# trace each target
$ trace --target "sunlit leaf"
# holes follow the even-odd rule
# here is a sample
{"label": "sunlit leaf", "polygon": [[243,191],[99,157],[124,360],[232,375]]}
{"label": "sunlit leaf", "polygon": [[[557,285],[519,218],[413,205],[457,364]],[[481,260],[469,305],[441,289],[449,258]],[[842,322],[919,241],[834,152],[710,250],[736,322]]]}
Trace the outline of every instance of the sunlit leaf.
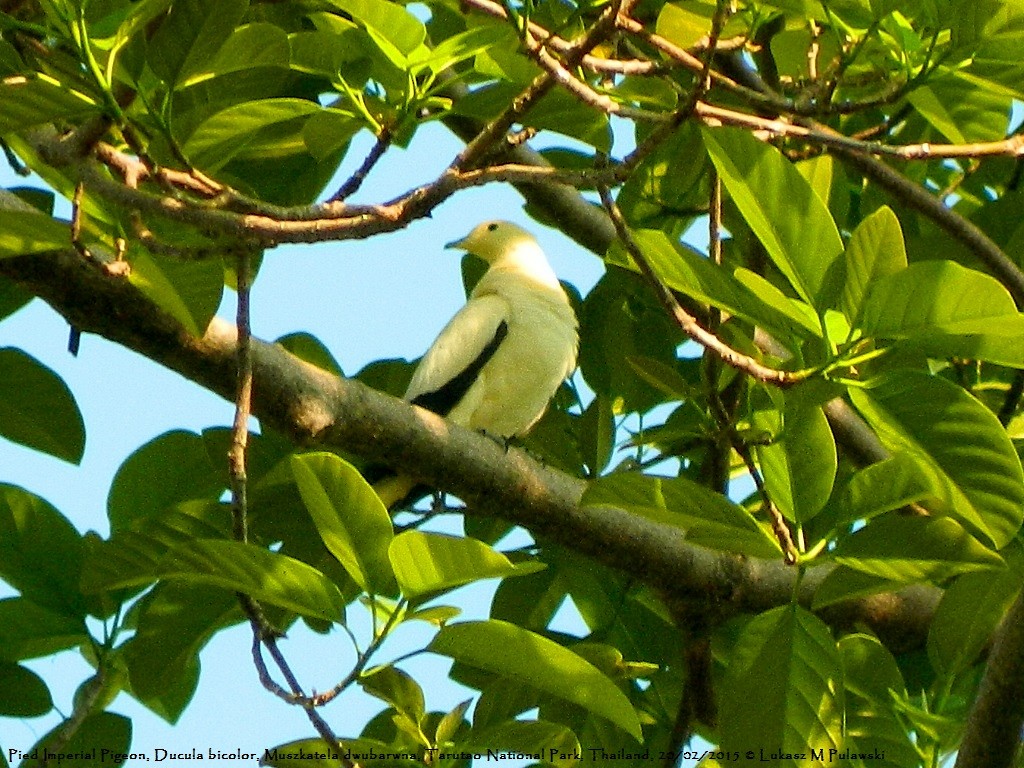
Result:
{"label": "sunlit leaf", "polygon": [[883,443],[892,453],[904,453],[913,460],[947,511],[998,548],[1004,546],[1019,528],[1024,517],[1024,476],[1018,456],[996,416],[963,389],[943,379],[912,371],[878,380],[870,389],[851,389],[850,396],[855,406],[875,430]]}
{"label": "sunlit leaf", "polygon": [[980,543],[951,518],[942,518],[890,515],[873,521],[840,541],[833,554],[837,562],[868,574],[895,581],[910,582],[925,580],[939,581],[959,573],[981,570],[1001,569],[1006,565],[1000,556]]}
{"label": "sunlit leaf", "polygon": [[391,520],[381,500],[354,467],[335,455],[327,453],[310,453],[292,458],[292,469],[302,498],[328,549],[356,582],[366,591],[378,594],[392,594],[395,587],[395,576],[387,551],[394,537]]}
{"label": "sunlit leaf", "polygon": [[395,537],[390,546],[389,553],[394,572],[402,591],[407,597],[412,598],[488,578],[500,578],[533,571],[527,564],[516,566],[504,555],[476,539],[416,531],[407,531]]}
{"label": "sunlit leaf", "polygon": [[973,664],[991,639],[993,634],[1024,585],[1024,550],[1016,540],[1002,551],[1007,567],[995,572],[969,573],[960,577],[946,589],[936,611],[928,632],[928,657],[938,671],[949,676],[958,674]]}
{"label": "sunlit leaf", "polygon": [[581,501],[582,506],[613,506],[680,529],[680,535],[695,544],[765,558],[779,557],[780,551],[777,540],[756,521],[746,510],[707,488],[684,478],[667,478],[631,473],[615,473],[600,479],[589,486]]}
{"label": "sunlit leaf", "polygon": [[825,204],[782,152],[742,129],[722,128],[704,131],[705,144],[725,187],[746,221],[765,247],[769,255],[804,300],[822,312],[831,303],[837,285],[829,270],[844,249],[837,228]]}
{"label": "sunlit leaf", "polygon": [[537,634],[502,621],[487,620],[446,625],[430,643],[428,650],[453,658],[462,663],[512,679],[555,697],[575,704],[614,723],[637,740],[641,739],[640,723],[630,702],[612,681],[575,653]]}
{"label": "sunlit leaf", "polygon": [[907,261],[903,236],[899,221],[890,208],[883,206],[860,222],[854,231],[846,248],[846,266],[845,281],[839,305],[852,324],[859,318],[864,298],[872,283],[878,279],[906,269]]}
{"label": "sunlit leaf", "polygon": [[[721,691],[720,708],[720,748],[727,752],[734,750],[775,753],[804,754],[810,749],[829,751],[842,745],[842,676],[838,652],[827,626],[811,613],[795,605],[787,605],[763,613],[747,624],[734,647]],[[791,767],[825,763],[783,757],[772,761],[775,765]]]}

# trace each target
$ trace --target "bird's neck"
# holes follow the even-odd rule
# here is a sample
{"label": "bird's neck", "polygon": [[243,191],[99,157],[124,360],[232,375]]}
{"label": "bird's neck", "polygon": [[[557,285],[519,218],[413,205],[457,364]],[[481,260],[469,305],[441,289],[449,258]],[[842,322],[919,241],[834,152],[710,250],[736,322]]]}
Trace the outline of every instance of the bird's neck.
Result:
{"label": "bird's neck", "polygon": [[524,241],[517,244],[492,263],[489,271],[495,273],[518,274],[538,283],[552,287],[559,288],[559,283],[557,277],[540,248],[536,243],[529,241]]}

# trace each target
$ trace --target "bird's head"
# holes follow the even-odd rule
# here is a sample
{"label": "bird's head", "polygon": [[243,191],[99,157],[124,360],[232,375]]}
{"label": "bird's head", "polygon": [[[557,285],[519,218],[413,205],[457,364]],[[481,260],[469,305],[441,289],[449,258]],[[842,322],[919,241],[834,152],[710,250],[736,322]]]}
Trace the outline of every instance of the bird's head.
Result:
{"label": "bird's head", "polygon": [[444,247],[462,249],[482,259],[490,264],[516,250],[518,245],[525,244],[537,245],[535,239],[526,231],[515,224],[505,221],[495,220],[481,223],[463,238],[449,243]]}

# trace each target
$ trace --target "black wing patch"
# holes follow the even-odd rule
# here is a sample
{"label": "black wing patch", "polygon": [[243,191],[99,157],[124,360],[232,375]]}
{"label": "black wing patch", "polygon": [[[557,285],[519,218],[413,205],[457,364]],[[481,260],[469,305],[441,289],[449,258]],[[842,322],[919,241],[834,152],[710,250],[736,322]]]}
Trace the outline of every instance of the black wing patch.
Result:
{"label": "black wing patch", "polygon": [[483,366],[491,359],[508,333],[508,323],[503,320],[496,329],[494,337],[481,351],[479,355],[462,371],[442,386],[434,391],[421,393],[410,402],[442,416],[447,416],[463,397],[476,379]]}

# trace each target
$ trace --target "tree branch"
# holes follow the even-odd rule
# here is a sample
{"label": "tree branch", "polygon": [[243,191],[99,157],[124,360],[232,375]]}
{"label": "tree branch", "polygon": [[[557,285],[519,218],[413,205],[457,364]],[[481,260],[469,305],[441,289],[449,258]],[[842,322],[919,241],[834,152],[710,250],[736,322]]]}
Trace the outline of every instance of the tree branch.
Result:
{"label": "tree branch", "polygon": [[[294,357],[279,346],[252,339],[253,412],[262,422],[286,434],[298,447],[325,446],[356,453],[372,461],[385,461],[421,481],[450,490],[468,503],[474,514],[500,517],[625,572],[672,595],[720,615],[758,611],[790,601],[796,574],[781,563],[719,554],[686,543],[677,529],[611,508],[579,507],[584,482],[538,464],[519,450],[506,451],[487,438],[351,380],[339,379]],[[201,339],[191,336],[179,323],[154,306],[126,281],[84,261],[72,250],[0,260],[0,273],[44,299],[72,324],[126,346],[231,401],[236,389],[236,328],[216,319]],[[823,614],[837,627],[867,624],[897,650],[922,646],[940,591],[929,587],[913,587],[897,593],[878,595],[833,607]],[[812,568],[801,584],[800,600],[808,605],[828,567]]]}
{"label": "tree branch", "polygon": [[954,768],[1008,768],[1016,764],[1015,758],[1020,747],[1022,726],[1024,726],[1024,696],[1020,695],[1024,687],[1024,592],[1013,604],[996,633],[979,690],[966,721],[966,729]]}

